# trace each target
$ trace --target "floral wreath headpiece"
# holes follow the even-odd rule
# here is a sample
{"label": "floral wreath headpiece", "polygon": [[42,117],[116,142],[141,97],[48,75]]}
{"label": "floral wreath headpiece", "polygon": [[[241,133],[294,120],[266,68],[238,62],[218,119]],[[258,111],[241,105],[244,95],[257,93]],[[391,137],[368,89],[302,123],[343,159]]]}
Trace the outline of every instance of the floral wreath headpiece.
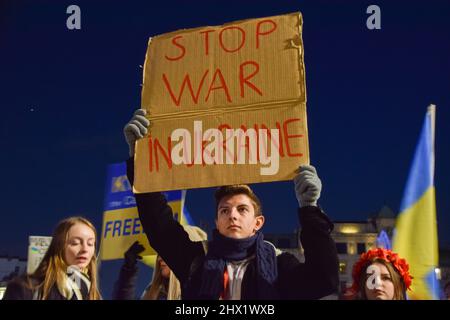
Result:
{"label": "floral wreath headpiece", "polygon": [[355,264],[353,268],[352,275],[353,281],[352,290],[358,291],[361,272],[370,264],[376,259],[381,259],[387,262],[392,264],[395,269],[401,277],[405,285],[406,289],[410,289],[412,278],[409,272],[409,266],[405,259],[400,258],[398,255],[390,250],[381,248],[378,248],[369,250],[361,255],[359,260]]}

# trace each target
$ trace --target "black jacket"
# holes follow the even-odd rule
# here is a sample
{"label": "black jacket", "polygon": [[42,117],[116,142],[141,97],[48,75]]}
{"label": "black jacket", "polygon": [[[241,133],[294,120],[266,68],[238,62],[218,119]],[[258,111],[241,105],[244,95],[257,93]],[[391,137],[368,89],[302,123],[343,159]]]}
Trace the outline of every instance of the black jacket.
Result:
{"label": "black jacket", "polygon": [[[326,215],[317,207],[310,206],[299,209],[299,216],[302,229],[300,237],[304,249],[305,263],[300,263],[296,257],[289,253],[283,253],[277,257],[278,273],[278,280],[276,286],[281,299],[317,299],[337,292],[338,282],[338,259],[335,244],[330,235],[333,225]],[[198,299],[197,293],[201,283],[202,269],[202,263],[205,256],[204,248],[201,242],[192,242],[183,228],[173,217],[171,209],[162,193],[151,193],[135,194],[139,215],[143,229],[148,238],[149,242],[171,269],[179,280],[181,284],[183,299]],[[244,275],[241,294],[242,300],[256,299],[256,276],[254,263],[250,263]],[[133,184],[133,159],[129,159],[127,163],[127,171],[129,180]]]}
{"label": "black jacket", "polygon": [[[124,263],[121,268],[118,280],[115,282],[112,295],[112,300],[129,300],[142,299],[142,297],[136,296],[136,286],[138,275],[138,265],[131,266]],[[165,289],[161,289],[159,293],[157,300],[167,300],[167,293]],[[144,294],[150,288],[151,284],[145,289]]]}
{"label": "black jacket", "polygon": [[[33,289],[29,286],[32,285],[34,286],[42,281],[37,281],[37,280],[32,278],[28,279],[29,278],[25,275],[15,278],[8,283],[5,293],[2,300],[37,300],[37,295]],[[55,285],[50,291],[49,295],[47,300],[67,300],[59,291]],[[88,300],[88,292],[86,287],[82,287],[81,291],[83,299]],[[77,299],[74,293],[71,300],[77,300]]]}
{"label": "black jacket", "polygon": [[118,280],[115,282],[112,295],[112,300],[133,300],[137,299],[136,294],[136,284],[138,276],[138,266],[136,265],[131,266],[124,263],[121,268]]}

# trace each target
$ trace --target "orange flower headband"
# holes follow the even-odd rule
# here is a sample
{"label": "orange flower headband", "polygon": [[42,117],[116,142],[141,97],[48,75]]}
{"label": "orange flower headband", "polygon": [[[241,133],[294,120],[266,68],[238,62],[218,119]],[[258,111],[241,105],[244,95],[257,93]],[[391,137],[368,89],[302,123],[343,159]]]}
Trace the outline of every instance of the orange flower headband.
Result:
{"label": "orange flower headband", "polygon": [[369,250],[365,253],[362,254],[358,262],[356,262],[353,268],[352,276],[353,280],[352,290],[356,292],[359,287],[359,281],[362,271],[370,264],[376,259],[381,259],[387,262],[392,264],[395,269],[399,274],[403,280],[405,285],[406,289],[410,289],[412,278],[409,272],[409,266],[405,259],[400,258],[397,254],[389,250],[381,248],[377,248],[375,249]]}

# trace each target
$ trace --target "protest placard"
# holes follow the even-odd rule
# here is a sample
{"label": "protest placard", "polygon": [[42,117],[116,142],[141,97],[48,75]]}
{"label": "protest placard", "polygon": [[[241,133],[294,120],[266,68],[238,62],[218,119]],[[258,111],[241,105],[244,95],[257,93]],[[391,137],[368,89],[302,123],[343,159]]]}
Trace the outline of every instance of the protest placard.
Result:
{"label": "protest placard", "polygon": [[142,106],[151,122],[149,133],[144,139],[138,140],[135,157],[135,172],[134,193],[205,187],[241,183],[251,183],[288,180],[294,176],[294,171],[301,164],[309,163],[308,132],[307,128],[304,53],[302,38],[302,17],[300,13],[283,15],[235,22],[215,27],[206,27],[178,31],[153,37],[149,41],[143,75]]}
{"label": "protest placard", "polygon": [[27,261],[27,274],[32,274],[36,270],[46,253],[53,237],[45,236],[29,236],[28,258]]}

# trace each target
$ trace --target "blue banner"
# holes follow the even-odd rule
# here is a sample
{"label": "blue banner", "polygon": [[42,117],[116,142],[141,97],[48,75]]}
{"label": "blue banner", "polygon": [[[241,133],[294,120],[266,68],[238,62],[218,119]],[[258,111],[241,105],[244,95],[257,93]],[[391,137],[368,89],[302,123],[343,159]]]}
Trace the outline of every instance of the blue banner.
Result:
{"label": "blue banner", "polygon": [[[126,162],[121,162],[123,163],[112,164],[107,167],[107,180],[105,194],[104,211],[106,211],[136,207],[136,202],[132,191],[132,187],[126,175]],[[182,199],[182,190],[163,192],[168,202],[177,201]]]}

